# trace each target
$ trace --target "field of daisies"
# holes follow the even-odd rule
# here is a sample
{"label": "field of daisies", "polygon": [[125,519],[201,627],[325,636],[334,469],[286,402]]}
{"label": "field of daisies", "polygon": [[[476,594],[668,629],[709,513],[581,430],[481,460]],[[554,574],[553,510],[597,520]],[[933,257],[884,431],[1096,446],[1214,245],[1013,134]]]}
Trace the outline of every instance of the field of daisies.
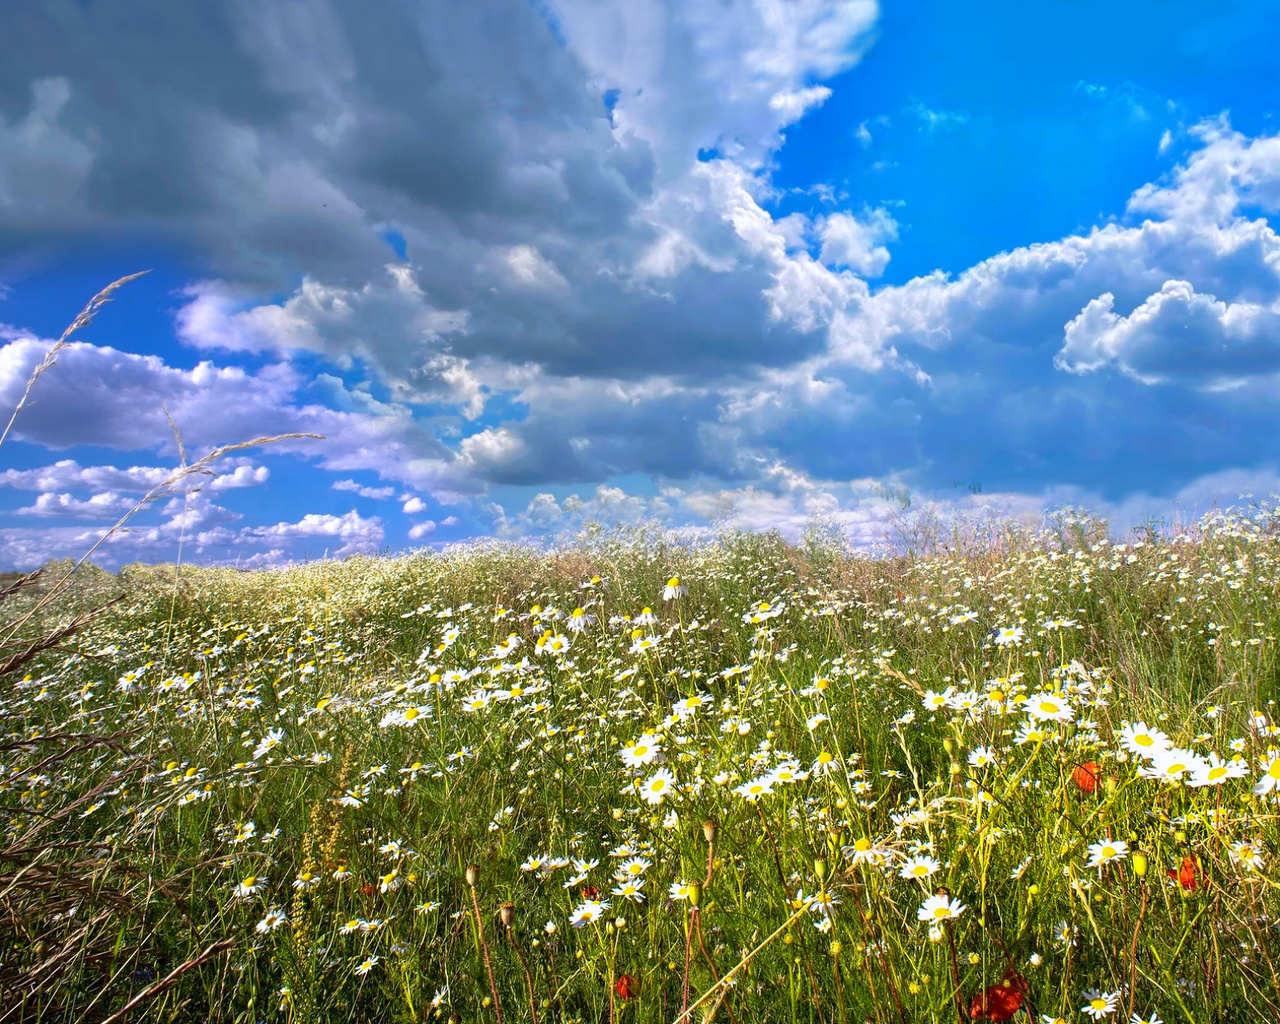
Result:
{"label": "field of daisies", "polygon": [[790,547],[775,536],[731,534],[687,544],[656,530],[589,534],[553,550],[494,543],[396,558],[353,558],[269,571],[130,566],[114,576],[84,568],[56,601],[31,586],[9,595],[2,610],[52,630],[82,607],[120,599],[2,682],[0,705],[0,1021],[259,1021],[678,1022],[1226,1022],[1280,1020],[1280,832],[1280,715],[1276,708],[1280,513],[1258,506],[1119,544],[1085,518],[918,557],[866,559],[826,541]]}

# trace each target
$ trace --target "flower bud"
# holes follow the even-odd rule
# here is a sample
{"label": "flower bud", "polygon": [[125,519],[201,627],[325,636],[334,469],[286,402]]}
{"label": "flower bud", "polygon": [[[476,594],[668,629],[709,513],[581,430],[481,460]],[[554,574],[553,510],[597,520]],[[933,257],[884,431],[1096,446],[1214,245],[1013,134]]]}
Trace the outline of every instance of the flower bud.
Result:
{"label": "flower bud", "polygon": [[691,905],[696,908],[700,906],[703,893],[701,884],[696,882],[691,882],[688,887],[688,899]]}
{"label": "flower bud", "polygon": [[1140,879],[1146,876],[1149,866],[1149,861],[1148,856],[1145,851],[1135,850],[1131,857],[1131,861],[1134,873]]}
{"label": "flower bud", "polygon": [[468,886],[474,889],[478,883],[480,870],[479,865],[473,863],[468,865],[465,871],[465,879]]}
{"label": "flower bud", "polygon": [[509,902],[504,902],[499,908],[501,922],[505,928],[511,928],[514,922],[515,916],[515,907],[513,903]]}
{"label": "flower bud", "polygon": [[944,749],[948,755],[954,755],[955,746],[954,741],[949,737],[943,739],[943,743]]}
{"label": "flower bud", "polygon": [[716,840],[718,832],[718,824],[713,820],[708,820],[703,823],[702,828],[705,839],[708,844],[714,844]]}
{"label": "flower bud", "polygon": [[814,873],[819,881],[824,881],[828,872],[828,864],[826,860],[822,858],[816,858],[813,864]]}

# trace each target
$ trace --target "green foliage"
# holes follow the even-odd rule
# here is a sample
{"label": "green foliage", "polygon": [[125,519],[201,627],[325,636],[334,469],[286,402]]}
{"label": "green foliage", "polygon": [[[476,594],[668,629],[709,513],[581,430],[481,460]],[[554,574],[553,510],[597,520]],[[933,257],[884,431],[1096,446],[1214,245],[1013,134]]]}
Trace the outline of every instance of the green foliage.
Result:
{"label": "green foliage", "polygon": [[[750,1021],[950,1021],[1010,971],[1036,1015],[1080,1020],[1092,989],[1119,1019],[1268,1020],[1280,1002],[1272,922],[1280,908],[1270,867],[1276,854],[1276,599],[1280,562],[1273,509],[1263,508],[1112,546],[1093,521],[1068,513],[1033,537],[996,521],[931,539],[904,559],[862,559],[820,524],[797,548],[775,535],[731,534],[694,544],[657,530],[595,531],[549,551],[505,543],[259,571],[133,566],[93,586],[126,595],[78,636],[79,654],[44,654],[0,699],[0,847],[39,849],[45,885],[0,894],[0,910],[15,936],[0,958],[0,1003],[22,1020],[101,1019],[176,971],[130,1018],[316,1021],[495,1019],[555,1021],[671,1021],[706,992],[691,1016]],[[1196,762],[1193,773],[1152,779],[1167,760],[1134,752],[1139,721]],[[964,909],[952,920],[921,921],[926,901],[944,887]],[[105,916],[92,894],[58,885],[88,875],[119,897]],[[38,984],[52,956],[63,956],[56,986]],[[1047,700],[1067,708],[1054,719],[1034,709]],[[704,884],[696,913],[688,884]],[[510,901],[511,931],[497,914]]]}

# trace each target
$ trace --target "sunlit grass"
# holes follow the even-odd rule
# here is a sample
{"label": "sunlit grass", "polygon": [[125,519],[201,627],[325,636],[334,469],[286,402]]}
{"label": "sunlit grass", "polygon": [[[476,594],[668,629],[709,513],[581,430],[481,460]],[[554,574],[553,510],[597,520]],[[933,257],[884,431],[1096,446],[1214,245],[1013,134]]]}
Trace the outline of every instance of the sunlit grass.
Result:
{"label": "sunlit grass", "polygon": [[1275,713],[1280,549],[1271,508],[1212,517],[1181,533],[1113,546],[1087,521],[914,559],[864,560],[832,544],[790,548],[775,537],[736,535],[688,546],[656,531],[592,535],[555,552],[498,544],[396,558],[357,558],[264,572],[131,566],[113,584],[126,598],[77,638],[79,655],[50,655],[2,697],[0,847],[39,852],[33,872],[46,883],[10,889],[0,867],[0,911],[12,936],[0,956],[0,1002],[15,1019],[100,1020],[145,993],[129,1020],[410,1020],[673,1021],[691,1006],[690,1019],[914,1022],[968,1019],[1273,1020],[1280,1005],[1274,863],[1280,767]]}

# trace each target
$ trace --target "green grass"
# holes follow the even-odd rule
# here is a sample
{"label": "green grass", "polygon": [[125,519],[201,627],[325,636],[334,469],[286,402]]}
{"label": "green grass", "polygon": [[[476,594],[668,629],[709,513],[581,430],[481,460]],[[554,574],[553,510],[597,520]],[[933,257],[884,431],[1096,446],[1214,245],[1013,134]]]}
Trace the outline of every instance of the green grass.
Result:
{"label": "green grass", "polygon": [[[1280,1009],[1275,789],[1258,795],[1280,743],[1275,714],[1280,554],[1274,510],[1258,508],[1135,545],[1108,545],[1087,521],[1031,537],[1002,527],[922,558],[871,561],[816,540],[799,549],[757,534],[686,545],[657,531],[594,532],[554,552],[496,544],[400,558],[360,558],[268,571],[132,566],[92,587],[126,596],[75,639],[76,653],[46,654],[0,701],[0,932],[0,1020],[102,1020],[144,995],[128,1020],[348,1021],[441,1019],[670,1022],[708,991],[691,1020],[901,1022],[969,1020],[973,997],[1009,973],[1026,999],[1017,1019],[1085,1021],[1086,990],[1115,994],[1103,1019],[1226,1022],[1276,1019]],[[1134,721],[1162,731],[1170,744],[1227,766],[1221,785],[1146,778],[1120,735]],[[944,887],[966,909],[933,929],[918,919],[923,902]],[[1026,699],[1039,693],[1070,707],[1028,738]],[[638,857],[643,902],[613,894],[616,871]],[[662,757],[629,769],[620,752],[647,732]],[[1090,868],[1090,844],[1124,841],[1129,854]],[[931,877],[901,877],[911,856],[937,861]],[[657,804],[643,796],[662,768],[674,781]],[[751,801],[736,787],[772,776],[768,794]],[[593,890],[609,907],[575,928]],[[671,890],[704,881],[698,908]],[[595,621],[575,633],[564,616],[578,607]],[[671,575],[687,592],[662,600]]]}

